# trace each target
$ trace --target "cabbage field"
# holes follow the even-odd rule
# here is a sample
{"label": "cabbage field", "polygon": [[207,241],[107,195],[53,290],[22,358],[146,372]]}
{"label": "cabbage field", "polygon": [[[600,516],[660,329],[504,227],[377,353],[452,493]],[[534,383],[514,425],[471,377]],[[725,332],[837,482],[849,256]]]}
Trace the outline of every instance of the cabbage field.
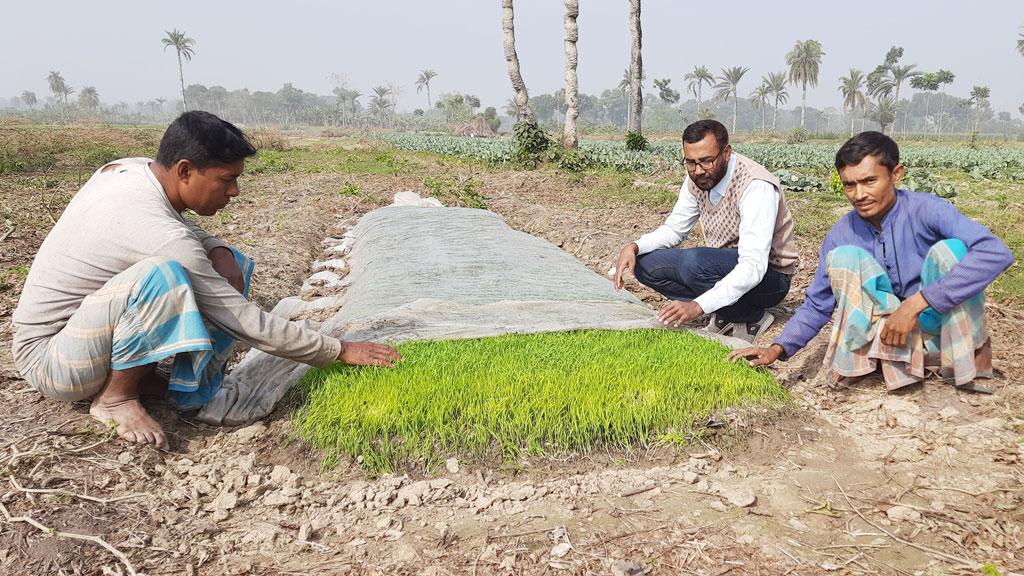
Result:
{"label": "cabbage field", "polygon": [[[917,146],[910,144],[901,147],[903,163],[909,168],[961,170],[976,179],[1001,179],[1024,182],[1024,148],[1005,148],[993,147],[973,148],[965,146]],[[516,160],[512,140],[438,135],[403,134],[384,135],[385,140],[400,149],[473,159],[493,164],[506,164]],[[680,144],[675,141],[651,142],[645,152],[627,151],[621,141],[583,140],[579,146],[588,165],[624,171],[650,172],[659,168],[679,167],[680,161]],[[819,172],[830,172],[834,156],[841,142],[791,144],[773,143],[737,144],[735,150],[774,170],[796,170]]]}

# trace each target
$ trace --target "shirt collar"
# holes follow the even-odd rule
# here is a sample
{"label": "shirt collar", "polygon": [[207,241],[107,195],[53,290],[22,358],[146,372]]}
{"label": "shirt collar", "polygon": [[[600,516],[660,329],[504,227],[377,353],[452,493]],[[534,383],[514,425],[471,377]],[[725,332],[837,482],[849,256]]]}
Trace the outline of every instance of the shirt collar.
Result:
{"label": "shirt collar", "polygon": [[867,230],[876,235],[884,231],[896,216],[897,212],[902,209],[904,190],[896,189],[896,200],[892,207],[883,218],[880,225],[880,230],[868,221],[860,216],[855,210],[851,211],[854,216]]}

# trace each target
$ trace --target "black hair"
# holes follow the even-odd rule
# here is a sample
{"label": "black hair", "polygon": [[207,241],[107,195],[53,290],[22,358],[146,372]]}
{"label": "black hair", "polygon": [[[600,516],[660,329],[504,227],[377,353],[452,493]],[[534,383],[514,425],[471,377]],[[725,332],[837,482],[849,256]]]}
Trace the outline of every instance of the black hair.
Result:
{"label": "black hair", "polygon": [[682,135],[683,142],[692,144],[699,142],[705,138],[708,133],[712,133],[719,145],[720,149],[724,149],[728,145],[729,141],[728,131],[723,124],[715,120],[701,120],[688,125]]}
{"label": "black hair", "polygon": [[854,166],[860,163],[866,156],[874,156],[880,163],[891,171],[899,164],[899,147],[893,139],[883,133],[875,131],[865,131],[853,137],[844,143],[835,155],[835,166],[838,171],[848,166]]}
{"label": "black hair", "polygon": [[232,124],[208,112],[200,111],[190,111],[184,113],[172,122],[165,132],[161,140],[156,160],[164,167],[169,168],[181,160],[188,160],[200,170],[216,165],[231,164],[256,154],[256,149],[241,130]]}

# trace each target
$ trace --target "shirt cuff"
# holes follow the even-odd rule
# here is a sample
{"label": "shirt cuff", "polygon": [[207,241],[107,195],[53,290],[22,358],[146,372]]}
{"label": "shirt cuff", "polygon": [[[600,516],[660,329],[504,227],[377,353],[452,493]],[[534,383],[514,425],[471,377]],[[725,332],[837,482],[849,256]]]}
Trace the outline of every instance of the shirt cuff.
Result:
{"label": "shirt cuff", "polygon": [[644,236],[634,241],[638,248],[637,255],[641,255],[646,254],[655,250],[656,249],[656,245],[654,241],[650,239],[646,239]]}
{"label": "shirt cuff", "polygon": [[948,292],[943,291],[941,283],[934,283],[921,289],[921,293],[923,297],[929,305],[933,309],[940,314],[946,314],[956,306],[949,297]]}
{"label": "shirt cuff", "polygon": [[694,302],[698,304],[704,312],[706,314],[711,314],[727,305],[728,304],[722,304],[715,296],[714,291],[716,290],[712,289],[694,299]]}
{"label": "shirt cuff", "polygon": [[328,366],[337,361],[341,351],[342,345],[339,339],[326,335],[322,335],[323,344],[319,352],[311,364],[316,367],[323,367]]}
{"label": "shirt cuff", "polygon": [[770,344],[772,345],[779,345],[783,350],[783,355],[779,357],[782,360],[787,360],[790,358],[800,350],[801,348],[791,343],[784,342],[777,339]]}

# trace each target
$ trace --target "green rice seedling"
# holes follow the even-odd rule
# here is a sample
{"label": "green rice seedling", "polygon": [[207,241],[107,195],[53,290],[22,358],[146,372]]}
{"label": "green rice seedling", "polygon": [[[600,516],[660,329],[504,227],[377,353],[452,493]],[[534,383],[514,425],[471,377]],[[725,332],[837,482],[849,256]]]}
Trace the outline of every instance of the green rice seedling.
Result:
{"label": "green rice seedling", "polygon": [[722,344],[685,332],[644,329],[624,331],[595,330],[525,335],[509,335],[473,340],[406,343],[398,347],[403,357],[395,369],[338,366],[310,371],[298,386],[304,402],[293,416],[298,436],[323,452],[327,466],[344,457],[362,457],[362,466],[371,473],[415,465],[435,466],[449,456],[486,460],[498,457],[514,462],[523,454],[540,456],[607,448],[643,447],[684,441],[690,431],[714,411],[755,406],[779,407],[789,400],[786,391],[765,371],[724,360],[727,350]]}

